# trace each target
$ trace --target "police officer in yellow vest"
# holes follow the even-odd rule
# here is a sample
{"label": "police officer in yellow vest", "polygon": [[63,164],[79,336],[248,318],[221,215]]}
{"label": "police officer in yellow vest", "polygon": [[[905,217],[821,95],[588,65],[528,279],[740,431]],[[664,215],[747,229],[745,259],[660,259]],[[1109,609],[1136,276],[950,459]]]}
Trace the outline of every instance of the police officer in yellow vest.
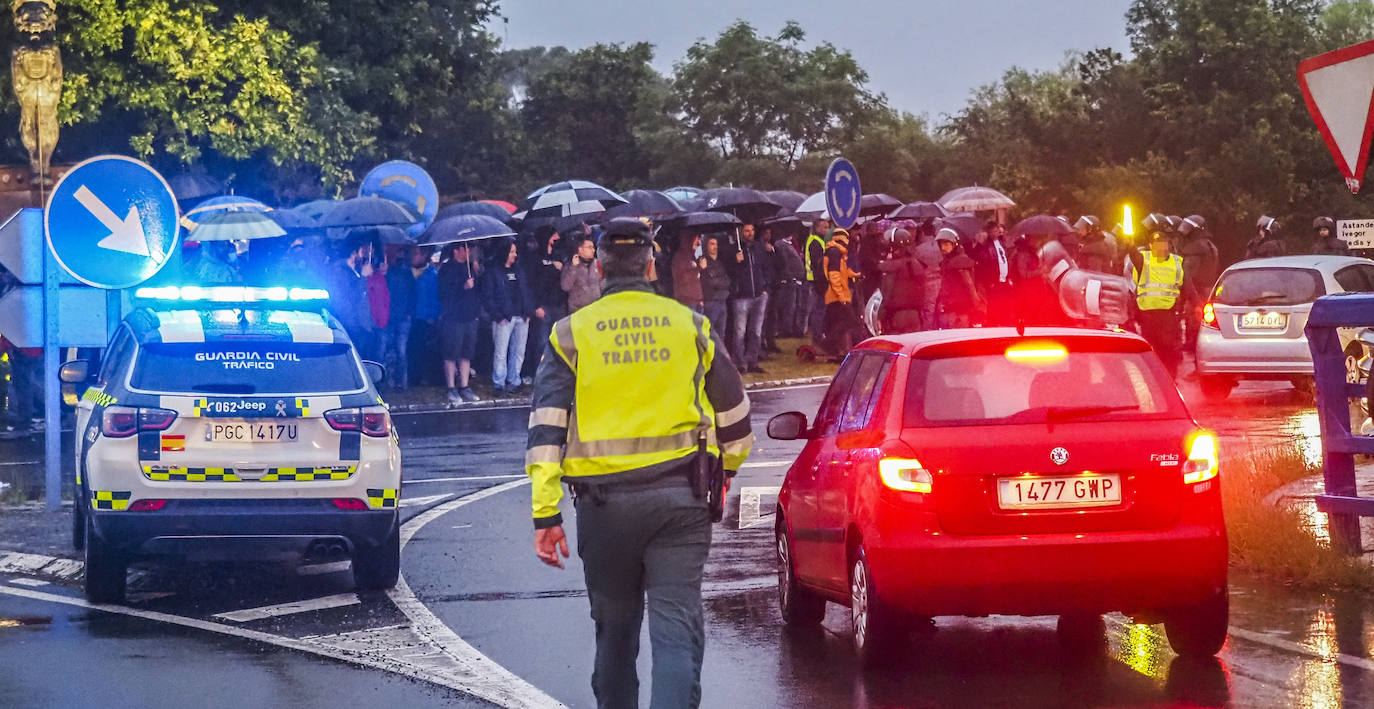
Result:
{"label": "police officer in yellow vest", "polygon": [[818,347],[822,345],[825,332],[824,315],[826,307],[824,296],[829,287],[829,281],[824,270],[823,258],[830,235],[830,222],[827,216],[821,216],[815,220],[803,248],[803,256],[808,289],[808,328],[812,342]]}
{"label": "police officer in yellow vest", "polygon": [[1149,240],[1150,250],[1143,257],[1135,276],[1137,299],[1137,321],[1141,334],[1151,345],[1172,376],[1177,376],[1182,359],[1181,305],[1184,301],[1185,277],[1182,257],[1172,253],[1167,235],[1157,231],[1152,233]]}
{"label": "police officer in yellow vest", "polygon": [[563,482],[571,486],[577,518],[577,542],[595,626],[596,651],[592,685],[599,707],[638,707],[636,663],[646,596],[653,658],[651,707],[698,707],[705,638],[700,586],[711,539],[711,511],[690,482],[701,452],[722,463],[727,476],[733,476],[753,446],[748,401],[738,374],[707,318],[672,300],[655,295],[650,283],[655,277],[651,234],[643,221],[617,218],[609,223],[598,245],[598,265],[604,277],[603,297],[556,324],[536,376],[525,466],[531,479],[536,553],[545,564],[560,567],[569,553],[559,508]]}

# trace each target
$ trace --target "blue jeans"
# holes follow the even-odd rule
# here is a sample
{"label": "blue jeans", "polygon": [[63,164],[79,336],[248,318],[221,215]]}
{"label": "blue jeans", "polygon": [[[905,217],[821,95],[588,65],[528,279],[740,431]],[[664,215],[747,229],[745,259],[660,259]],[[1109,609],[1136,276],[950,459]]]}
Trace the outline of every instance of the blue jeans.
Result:
{"label": "blue jeans", "polygon": [[702,313],[709,321],[712,332],[719,334],[724,342],[726,338],[726,328],[728,313],[728,306],[727,301],[721,300],[719,301],[704,301],[702,309]]}
{"label": "blue jeans", "polygon": [[507,320],[492,322],[492,331],[494,348],[492,381],[495,386],[513,388],[518,387],[521,383],[521,374],[529,330],[529,321],[522,317],[514,317]]}
{"label": "blue jeans", "polygon": [[768,302],[768,294],[764,293],[752,298],[738,298],[730,301],[732,320],[732,335],[730,346],[732,354],[737,366],[756,367],[759,361],[762,342],[762,330]]}

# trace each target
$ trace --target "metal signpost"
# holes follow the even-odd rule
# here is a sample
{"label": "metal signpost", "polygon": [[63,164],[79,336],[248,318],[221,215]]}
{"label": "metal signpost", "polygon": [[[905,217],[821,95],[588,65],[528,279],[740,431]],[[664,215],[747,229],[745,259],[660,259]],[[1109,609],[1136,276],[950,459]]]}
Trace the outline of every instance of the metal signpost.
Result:
{"label": "metal signpost", "polygon": [[852,228],[859,216],[861,204],[862,192],[858,173],[853,164],[843,158],[837,158],[831,164],[827,172],[825,184],[826,207],[835,226],[846,229]]}
{"label": "metal signpost", "polygon": [[[0,301],[0,323],[8,315],[10,332],[32,346],[43,345],[45,441],[45,502],[50,511],[61,507],[61,419],[59,374],[61,346],[103,346],[120,317],[119,289],[135,286],[158,272],[174,252],[179,234],[177,202],[165,180],[147,164],[123,156],[104,156],[82,162],[59,179],[43,211],[24,210],[9,221],[19,237],[0,254],[22,282],[41,282],[41,291],[22,289]],[[73,280],[107,293],[80,287],[62,287]],[[41,311],[41,328],[35,320]]]}

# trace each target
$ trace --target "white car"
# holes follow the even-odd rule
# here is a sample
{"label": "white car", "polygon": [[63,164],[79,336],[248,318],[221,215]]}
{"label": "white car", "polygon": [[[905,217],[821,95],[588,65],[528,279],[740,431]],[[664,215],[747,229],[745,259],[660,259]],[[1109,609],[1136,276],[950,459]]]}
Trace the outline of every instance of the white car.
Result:
{"label": "white car", "polygon": [[128,562],[148,554],[186,558],[262,559],[281,552],[352,556],[354,580],[360,589],[394,587],[399,573],[399,503],[401,468],[398,437],[375,386],[382,367],[361,360],[344,331],[324,307],[327,292],[304,289],[190,286],[138,289],[134,309],[121,323],[98,364],[76,360],[61,367],[63,384],[85,387],[77,405],[75,545],[85,553],[85,591],[93,602],[122,601]]}
{"label": "white car", "polygon": [[[1326,294],[1374,291],[1374,261],[1357,257],[1326,255],[1306,255],[1245,260],[1223,271],[1204,306],[1196,352],[1197,370],[1202,391],[1210,399],[1224,399],[1240,379],[1288,380],[1304,391],[1312,387],[1313,362],[1304,330],[1313,301]],[[1363,353],[1353,330],[1339,330],[1351,377],[1357,377],[1357,364]]]}

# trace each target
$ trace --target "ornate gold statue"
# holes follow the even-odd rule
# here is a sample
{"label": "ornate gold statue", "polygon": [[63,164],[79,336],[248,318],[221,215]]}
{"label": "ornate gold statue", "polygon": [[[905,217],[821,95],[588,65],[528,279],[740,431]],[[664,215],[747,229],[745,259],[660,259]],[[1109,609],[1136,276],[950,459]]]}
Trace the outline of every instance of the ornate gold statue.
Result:
{"label": "ornate gold statue", "polygon": [[56,40],[56,0],[14,0],[12,7],[16,27],[20,34],[20,43],[12,52],[12,78],[14,90],[21,106],[21,135],[23,144],[29,153],[32,171],[41,179],[46,179],[51,158],[59,137],[58,108],[63,80],[61,56]]}

